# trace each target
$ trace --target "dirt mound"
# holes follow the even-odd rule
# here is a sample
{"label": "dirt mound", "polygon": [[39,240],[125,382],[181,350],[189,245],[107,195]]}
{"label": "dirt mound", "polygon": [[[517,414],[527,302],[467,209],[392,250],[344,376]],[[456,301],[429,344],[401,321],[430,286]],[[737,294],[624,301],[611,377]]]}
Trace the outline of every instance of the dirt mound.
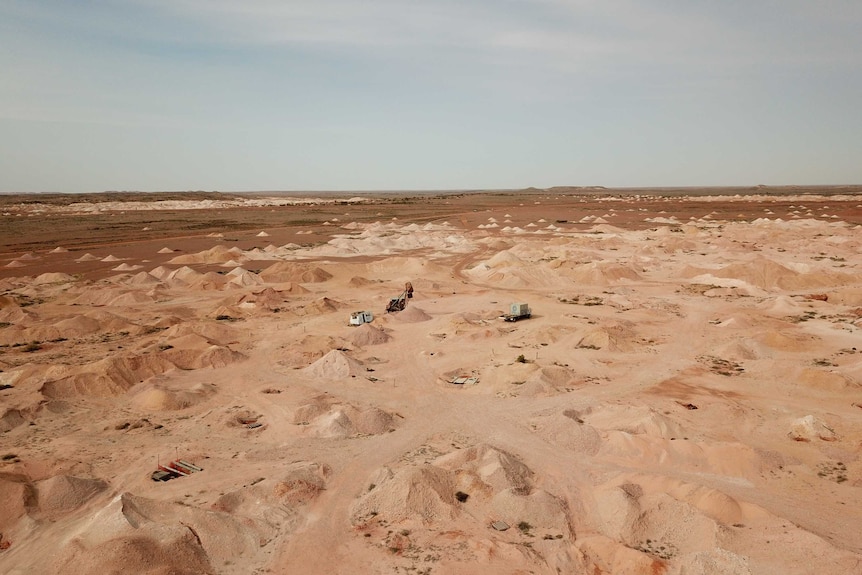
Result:
{"label": "dirt mound", "polygon": [[203,274],[187,266],[183,266],[168,273],[163,280],[170,285],[180,286],[180,287],[192,284],[200,278]]}
{"label": "dirt mound", "polygon": [[32,280],[32,285],[39,285],[70,282],[75,281],[76,277],[65,273],[51,272],[53,273],[44,273],[37,276]]}
{"label": "dirt mound", "polygon": [[459,471],[462,475],[466,473],[472,474],[494,493],[509,490],[518,493],[525,494],[531,490],[533,474],[531,470],[513,455],[507,452],[486,444],[480,444],[464,449],[458,450],[437,459],[434,463],[440,467],[454,471]]}
{"label": "dirt mound", "polygon": [[188,283],[188,288],[193,290],[208,291],[223,290],[228,282],[228,279],[223,275],[211,271],[200,275],[199,277],[191,278]]}
{"label": "dirt mound", "polygon": [[10,303],[0,308],[0,321],[14,324],[25,323],[32,324],[39,321],[38,316],[34,313],[19,306],[13,303]]}
{"label": "dirt mound", "polygon": [[790,352],[800,352],[811,348],[817,341],[817,337],[807,334],[788,332],[787,330],[781,331],[774,331],[770,330],[755,335],[753,339],[760,344],[768,348],[779,351]]}
{"label": "dirt mound", "polygon": [[[421,538],[421,531],[453,529],[460,534],[478,531],[488,534],[488,526],[495,521],[503,522],[506,528],[517,526],[523,535],[535,528],[544,538],[571,540],[567,505],[560,499],[533,485],[533,473],[513,455],[485,444],[481,444],[450,452],[428,461],[416,462],[409,453],[402,457],[401,469],[384,467],[370,477],[368,490],[357,499],[351,509],[351,521],[357,528],[371,530],[378,526],[390,528],[394,525],[411,526],[417,529],[416,539]],[[424,444],[414,455],[434,453],[438,446]],[[558,559],[568,563],[571,559],[567,556]],[[582,506],[575,501],[578,510]]]}
{"label": "dirt mound", "polygon": [[124,272],[137,270],[143,267],[140,265],[132,265],[124,263],[112,268],[112,271],[119,271]]}
{"label": "dirt mound", "polygon": [[25,516],[29,510],[36,506],[36,491],[25,475],[9,473],[0,473],[0,507],[3,511],[0,515],[0,532],[5,531],[17,524],[18,520]]}
{"label": "dirt mound", "polygon": [[298,339],[296,344],[283,349],[279,358],[278,363],[285,366],[292,367],[307,367],[313,362],[321,358],[332,350],[343,345],[343,343],[330,336],[320,335],[306,335]]}
{"label": "dirt mound", "polygon": [[375,327],[366,323],[354,329],[352,335],[347,339],[354,345],[360,347],[371,345],[379,345],[387,342],[392,338],[383,329]]}
{"label": "dirt mound", "polygon": [[90,312],[85,315],[80,315],[60,320],[53,324],[53,327],[57,329],[62,336],[69,339],[82,337],[100,332],[108,332],[131,331],[137,326],[120,317],[110,313],[102,314],[95,312]]}
{"label": "dirt mound", "polygon": [[108,484],[102,480],[76,477],[64,475],[58,475],[35,483],[39,516],[56,516],[77,509],[94,497],[108,488]]}
{"label": "dirt mound", "polygon": [[325,488],[332,473],[330,466],[310,461],[297,461],[289,465],[279,479],[264,479],[250,487],[245,487],[225,494],[218,498],[211,508],[216,511],[221,511],[271,524],[277,520],[281,528],[289,530],[302,522],[295,509],[314,501]]}
{"label": "dirt mound", "polygon": [[124,283],[131,286],[140,286],[155,285],[160,283],[160,280],[148,272],[142,271],[128,278]]}
{"label": "dirt mound", "polygon": [[408,305],[405,310],[392,314],[399,321],[411,323],[428,321],[432,319],[432,317],[419,307]]}
{"label": "dirt mound", "polygon": [[272,310],[281,309],[289,299],[286,293],[268,287],[263,290],[240,296],[237,301],[237,305],[244,304],[252,304],[259,308]]}
{"label": "dirt mound", "polygon": [[242,268],[235,268],[226,275],[229,279],[225,287],[241,287],[257,285],[264,283],[264,280],[258,275]]}
{"label": "dirt mound", "polygon": [[376,283],[369,279],[359,276],[353,276],[348,282],[349,287],[364,287],[371,284]]}
{"label": "dirt mound", "polygon": [[65,368],[68,375],[46,381],[40,386],[40,392],[46,397],[53,399],[69,398],[79,396],[108,397],[123,394],[136,384],[175,368],[174,364],[166,359],[154,354],[145,354],[138,356],[111,357],[77,368]]}
{"label": "dirt mound", "polygon": [[598,349],[616,352],[630,352],[635,351],[638,347],[636,334],[629,324],[625,323],[612,323],[589,331],[580,338],[577,343],[577,347],[591,349]]}
{"label": "dirt mound", "polygon": [[822,420],[812,415],[808,415],[792,422],[788,435],[792,439],[796,441],[808,442],[816,440],[831,441],[835,441],[839,438],[834,429],[833,429]]}
{"label": "dirt mound", "polygon": [[174,348],[163,351],[161,355],[179,369],[188,370],[207,368],[219,368],[248,359],[245,355],[225,346],[209,345],[204,338],[191,335],[176,341],[178,345]]}
{"label": "dirt mound", "polygon": [[820,288],[844,285],[852,282],[853,278],[849,275],[820,270],[800,272],[765,258],[761,257],[747,263],[737,263],[726,266],[718,270],[712,270],[712,275],[722,278],[737,279],[765,290],[811,290]]}
{"label": "dirt mound", "polygon": [[840,305],[853,306],[862,306],[862,288],[855,286],[841,289],[829,294],[829,301]]}
{"label": "dirt mound", "polygon": [[569,536],[569,522],[565,504],[558,498],[542,490],[536,490],[529,494],[525,494],[513,489],[507,489],[498,493],[491,499],[489,507],[492,516],[511,525],[529,525],[531,529],[554,532],[565,537]]}
{"label": "dirt mound", "polygon": [[287,282],[306,283],[315,283],[327,281],[333,277],[330,273],[318,267],[308,264],[292,262],[278,262],[266,268],[260,272],[260,276],[264,281],[272,283],[283,283]]}
{"label": "dirt mound", "polygon": [[68,543],[55,562],[53,572],[85,572],[118,573],[127,571],[130,565],[146,566],[146,573],[157,574],[175,573],[180,574],[215,573],[213,565],[223,565],[242,555],[253,555],[260,545],[260,534],[253,523],[249,526],[225,513],[201,510],[187,505],[160,502],[125,493],[115,499],[96,515],[85,531]]}
{"label": "dirt mound", "polygon": [[393,430],[393,419],[391,415],[376,408],[370,408],[362,412],[349,406],[335,406],[329,412],[318,417],[311,423],[308,429],[308,434],[319,437],[348,437],[356,435],[374,435]]}
{"label": "dirt mound", "polygon": [[351,517],[354,524],[362,524],[371,517],[379,517],[388,522],[395,523],[409,519],[419,520],[426,524],[455,518],[458,512],[455,494],[456,489],[454,473],[435,466],[426,464],[416,467],[409,467],[396,473],[389,469],[385,469],[374,478],[374,487],[359,499],[351,509]]}
{"label": "dirt mound", "polygon": [[309,402],[302,405],[295,410],[292,420],[295,424],[306,426],[308,435],[320,437],[348,437],[356,435],[377,435],[393,431],[396,427],[396,418],[391,414],[375,407],[359,408],[352,405],[339,402],[330,396],[323,395],[315,398]]}
{"label": "dirt mound", "polygon": [[610,262],[592,262],[590,263],[577,265],[569,267],[563,263],[558,264],[560,273],[573,280],[580,285],[588,285],[605,286],[615,284],[623,280],[636,281],[643,279],[632,267]]}
{"label": "dirt mound", "polygon": [[585,423],[578,411],[573,409],[567,409],[540,420],[533,422],[534,430],[545,439],[554,444],[577,453],[583,453],[587,455],[595,455],[601,447],[602,439],[598,430],[594,427]]}
{"label": "dirt mound", "polygon": [[337,379],[360,375],[365,373],[366,371],[362,363],[343,352],[335,348],[303,370],[305,373],[313,377],[325,379]]}
{"label": "dirt mound", "polygon": [[283,477],[277,481],[273,489],[274,496],[284,503],[293,504],[303,504],[312,501],[321,492],[325,489],[327,481],[331,475],[331,469],[327,465],[314,462],[301,461],[292,464]]}
{"label": "dirt mound", "polygon": [[332,313],[342,309],[346,306],[339,301],[327,297],[323,297],[310,301],[306,301],[295,305],[289,308],[290,312],[300,317],[311,316],[315,316]]}
{"label": "dirt mound", "polygon": [[166,280],[174,270],[163,266],[159,266],[147,273],[160,280]]}
{"label": "dirt mound", "polygon": [[199,322],[179,322],[173,321],[169,329],[165,330],[163,337],[166,343],[174,344],[173,340],[183,338],[189,335],[195,335],[204,339],[208,345],[219,345],[224,346],[236,343],[242,339],[242,335],[241,331],[226,323],[205,321]]}
{"label": "dirt mound", "polygon": [[827,371],[822,369],[806,368],[802,368],[795,380],[804,386],[820,391],[839,392],[843,392],[848,391],[855,392],[859,391],[860,384],[844,374],[832,371]]}
{"label": "dirt mound", "polygon": [[669,417],[649,407],[641,406],[613,405],[606,405],[585,410],[579,417],[596,428],[602,430],[617,430],[633,435],[647,435],[667,439],[687,436],[688,432],[679,424]]}
{"label": "dirt mound", "polygon": [[26,421],[21,411],[16,408],[6,408],[0,416],[0,433],[4,433],[25,423]]}
{"label": "dirt mound", "polygon": [[185,409],[198,404],[215,394],[217,389],[212,385],[205,383],[198,383],[187,389],[161,385],[148,385],[136,391],[131,400],[132,404],[146,410],[155,411],[173,411]]}
{"label": "dirt mound", "polygon": [[241,258],[243,254],[242,250],[236,247],[228,248],[223,245],[217,245],[209,249],[193,254],[187,254],[175,257],[169,260],[168,263],[175,264],[219,264],[234,259]]}

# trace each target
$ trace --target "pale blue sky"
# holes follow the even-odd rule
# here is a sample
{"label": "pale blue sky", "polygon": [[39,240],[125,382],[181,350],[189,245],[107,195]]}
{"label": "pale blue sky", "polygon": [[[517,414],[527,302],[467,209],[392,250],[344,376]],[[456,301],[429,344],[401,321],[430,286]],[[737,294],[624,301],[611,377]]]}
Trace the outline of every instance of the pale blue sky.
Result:
{"label": "pale blue sky", "polygon": [[508,188],[562,185],[659,186],[862,183],[862,3],[858,1],[749,0],[745,1],[383,0],[124,0],[0,0],[0,192],[71,192],[117,190],[370,190]]}

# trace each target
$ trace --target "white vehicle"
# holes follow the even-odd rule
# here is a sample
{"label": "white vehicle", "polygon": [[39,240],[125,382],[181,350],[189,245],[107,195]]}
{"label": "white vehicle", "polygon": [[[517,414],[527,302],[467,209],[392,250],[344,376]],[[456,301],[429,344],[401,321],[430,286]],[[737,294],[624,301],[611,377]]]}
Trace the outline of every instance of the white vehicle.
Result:
{"label": "white vehicle", "polygon": [[523,319],[527,319],[531,317],[531,311],[527,303],[512,303],[510,306],[510,313],[506,314],[502,316],[505,321],[514,322]]}
{"label": "white vehicle", "polygon": [[372,312],[368,311],[359,311],[351,313],[349,325],[353,326],[357,326],[361,325],[365,323],[369,323],[373,321],[373,316]]}

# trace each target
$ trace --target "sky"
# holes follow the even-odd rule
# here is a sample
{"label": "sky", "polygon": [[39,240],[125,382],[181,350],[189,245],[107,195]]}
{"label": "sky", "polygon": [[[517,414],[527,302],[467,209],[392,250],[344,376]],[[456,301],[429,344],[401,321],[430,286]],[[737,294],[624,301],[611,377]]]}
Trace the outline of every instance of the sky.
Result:
{"label": "sky", "polygon": [[0,192],[371,190],[507,189],[563,185],[616,187],[862,184],[862,3],[857,0],[728,0],[711,2],[684,0],[243,0],[0,0]]}

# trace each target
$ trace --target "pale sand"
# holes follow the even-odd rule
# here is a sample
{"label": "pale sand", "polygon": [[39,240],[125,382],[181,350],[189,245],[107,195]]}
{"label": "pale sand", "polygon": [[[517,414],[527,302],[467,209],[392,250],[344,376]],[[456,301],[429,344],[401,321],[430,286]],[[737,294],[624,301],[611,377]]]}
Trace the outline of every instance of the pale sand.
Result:
{"label": "pale sand", "polygon": [[[154,254],[87,247],[85,256],[55,248],[56,269],[22,276],[39,254],[14,254],[2,261],[0,312],[0,415],[0,548],[1,573],[353,573],[799,574],[862,574],[862,229],[841,219],[841,208],[858,211],[858,198],[811,198],[802,196],[746,222],[722,219],[715,210],[721,198],[700,198],[699,216],[675,213],[672,199],[649,211],[636,201],[610,198],[593,214],[543,210],[530,199],[461,218],[345,223],[330,217],[328,242],[241,248],[209,233],[193,252],[173,237],[158,264],[141,265]],[[163,483],[152,482],[150,472],[178,456],[204,471]],[[404,311],[387,315],[383,310],[409,280],[416,290]],[[533,318],[511,324],[500,319],[512,302],[529,302]],[[372,310],[372,324],[348,327],[351,311]],[[82,269],[82,262],[120,262],[125,264]],[[476,384],[452,385],[458,376],[477,378]],[[299,232],[267,228],[274,238]],[[77,204],[66,211],[97,209]]]}

